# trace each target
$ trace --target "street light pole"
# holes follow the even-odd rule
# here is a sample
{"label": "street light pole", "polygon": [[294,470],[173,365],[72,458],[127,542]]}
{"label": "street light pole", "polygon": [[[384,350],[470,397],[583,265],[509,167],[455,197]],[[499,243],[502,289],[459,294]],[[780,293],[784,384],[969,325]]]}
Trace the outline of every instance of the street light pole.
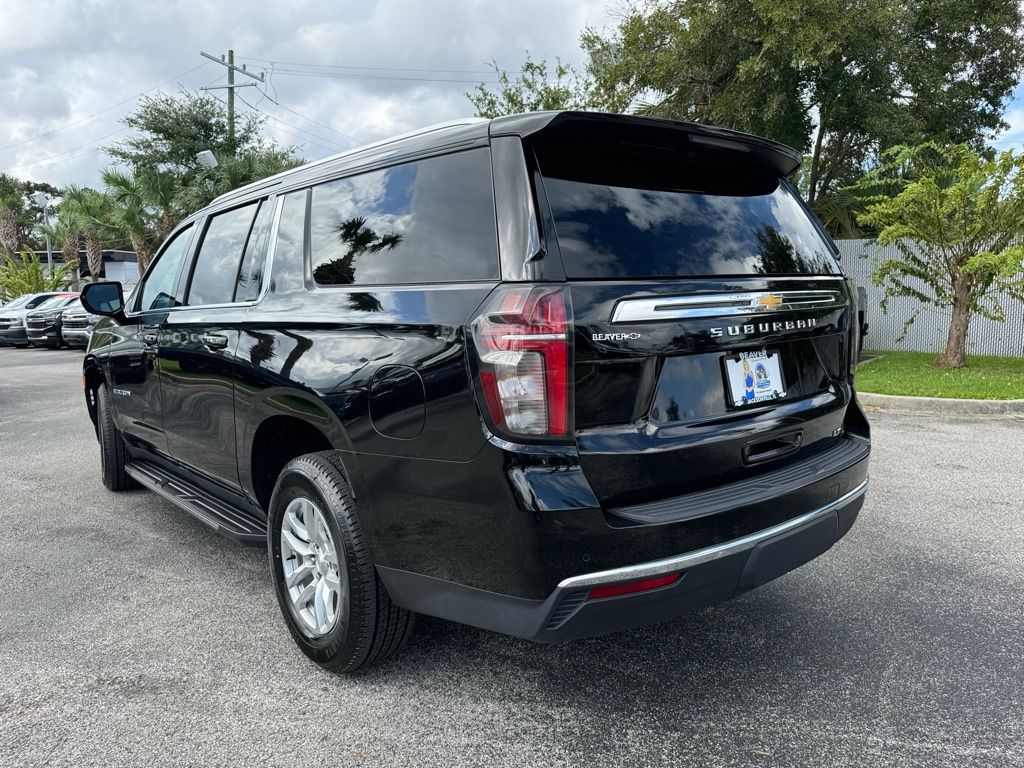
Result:
{"label": "street light pole", "polygon": [[48,229],[50,225],[49,214],[50,197],[46,193],[39,191],[32,195],[34,202],[43,207],[44,219],[44,224],[47,231],[45,232],[47,256],[48,275],[52,278],[54,271],[52,248],[51,240]]}
{"label": "street light pole", "polygon": [[47,262],[50,279],[53,279],[54,269],[52,247],[51,238],[48,230],[50,225],[49,212],[49,197],[47,196],[44,206],[44,222],[47,228],[45,233],[47,254]]}

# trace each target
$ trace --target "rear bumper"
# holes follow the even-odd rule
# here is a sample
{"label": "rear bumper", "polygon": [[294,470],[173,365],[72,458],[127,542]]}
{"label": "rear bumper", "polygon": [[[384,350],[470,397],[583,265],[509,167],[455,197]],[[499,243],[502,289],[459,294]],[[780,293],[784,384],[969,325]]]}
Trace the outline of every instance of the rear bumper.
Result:
{"label": "rear bumper", "polygon": [[[595,636],[665,621],[725,600],[767,582],[821,555],[850,530],[863,504],[867,479],[836,500],[786,521],[738,538],[675,556],[564,578],[545,600],[517,598],[401,570],[378,566],[379,573],[395,603],[408,609],[494,631],[542,642],[556,642]],[[588,595],[596,587],[679,572],[680,578],[671,585],[636,594],[592,599]]]}

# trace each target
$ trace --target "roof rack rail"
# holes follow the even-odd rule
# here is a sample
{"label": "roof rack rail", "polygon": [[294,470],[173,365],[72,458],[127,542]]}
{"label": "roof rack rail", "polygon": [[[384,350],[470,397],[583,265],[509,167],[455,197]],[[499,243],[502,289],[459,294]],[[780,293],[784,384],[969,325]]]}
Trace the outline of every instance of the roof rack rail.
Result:
{"label": "roof rack rail", "polygon": [[477,117],[470,117],[441,122],[419,129],[353,148],[303,165],[250,183],[218,196],[211,204],[230,198],[244,191],[265,185],[289,174],[300,168],[307,169],[325,164],[370,150],[382,147],[398,141],[423,135],[443,129],[488,122],[489,118]]}

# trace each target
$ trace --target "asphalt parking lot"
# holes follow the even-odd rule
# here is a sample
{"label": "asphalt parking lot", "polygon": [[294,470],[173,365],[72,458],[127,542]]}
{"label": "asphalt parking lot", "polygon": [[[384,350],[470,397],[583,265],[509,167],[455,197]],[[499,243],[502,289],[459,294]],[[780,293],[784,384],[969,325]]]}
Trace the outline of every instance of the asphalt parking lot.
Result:
{"label": "asphalt parking lot", "polygon": [[98,450],[80,393],[80,352],[0,349],[0,523],[0,766],[168,765],[635,766],[1024,766],[1024,422],[874,415],[873,485],[857,526],[833,550],[807,566],[728,604],[659,627],[561,646],[542,646],[423,617],[404,653],[394,662],[355,677],[333,676],[312,665],[294,646],[277,611],[263,551],[228,542],[147,491],[110,494],[100,484]]}

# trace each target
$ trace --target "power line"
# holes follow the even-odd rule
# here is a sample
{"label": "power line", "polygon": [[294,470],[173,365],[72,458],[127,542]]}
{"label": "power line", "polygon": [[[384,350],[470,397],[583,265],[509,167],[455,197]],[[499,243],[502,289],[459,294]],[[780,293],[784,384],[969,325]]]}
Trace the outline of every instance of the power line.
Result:
{"label": "power line", "polygon": [[205,62],[141,92],[130,98],[67,124],[41,133],[11,145],[0,148],[0,152],[15,148],[52,134],[80,124],[119,107],[132,102],[145,95],[163,86],[186,76],[199,69],[209,65]]}
{"label": "power line", "polygon": [[274,65],[279,65],[309,68],[374,71],[412,72],[435,73],[487,74],[494,75],[494,70],[477,70],[453,68],[449,69],[413,67],[393,67],[349,65],[337,65],[293,62],[277,61],[252,57],[244,57],[240,56],[237,58]]}
{"label": "power line", "polygon": [[[251,109],[264,115],[268,118],[283,125],[310,136],[319,141],[326,142],[333,145],[333,152],[344,148],[332,139],[320,136],[300,127],[287,122],[272,114],[250,103],[239,95],[238,97],[240,101]],[[330,147],[325,147],[322,145],[316,145],[326,149],[330,149]]]}
{"label": "power line", "polygon": [[70,154],[84,148],[105,141],[129,130],[129,127],[123,127],[116,131],[42,159],[9,168],[3,172],[22,171],[29,168],[48,166],[57,163],[65,162],[85,156],[94,151],[102,149],[102,147],[94,147],[86,152],[78,154]]}
{"label": "power line", "polygon": [[432,78],[426,78],[406,76],[348,74],[331,72],[317,72],[283,69],[277,69],[274,73],[284,75],[339,79],[402,81],[438,83],[478,84],[482,81],[478,79]]}
{"label": "power line", "polygon": [[[338,152],[340,148],[338,145],[330,146],[325,146],[297,133],[295,130],[287,130],[279,129],[288,135],[292,136],[300,141],[304,145],[309,144],[320,148],[332,153]],[[261,110],[256,110],[271,119],[281,122],[279,119]],[[212,97],[223,104],[228,104],[225,100],[211,93]],[[244,102],[248,106],[252,107],[248,102]]]}
{"label": "power line", "polygon": [[361,144],[365,143],[364,141],[339,131],[324,123],[320,122],[300,113],[293,109],[281,103],[276,98],[269,96],[264,89],[263,95],[273,103],[291,113],[313,124],[324,128],[357,144]]}

